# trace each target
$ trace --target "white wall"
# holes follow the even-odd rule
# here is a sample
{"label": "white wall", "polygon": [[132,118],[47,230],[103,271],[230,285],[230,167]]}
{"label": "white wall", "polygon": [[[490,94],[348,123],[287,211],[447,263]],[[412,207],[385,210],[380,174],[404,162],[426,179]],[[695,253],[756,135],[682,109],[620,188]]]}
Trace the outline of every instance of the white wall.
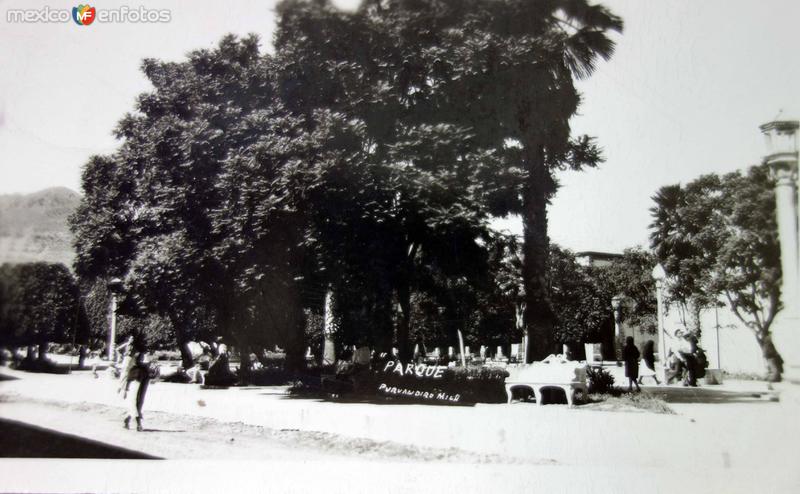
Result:
{"label": "white wall", "polygon": [[[720,367],[729,372],[738,372],[762,374],[766,371],[760,348],[752,331],[744,325],[727,306],[716,309],[707,309],[702,311],[700,319],[702,334],[700,344],[706,352],[709,362],[709,368],[715,368]],[[668,308],[664,323],[667,334],[665,343],[668,349],[676,346],[677,340],[671,337],[675,330],[683,325],[679,310],[675,305]],[[717,341],[717,332],[720,337]]]}

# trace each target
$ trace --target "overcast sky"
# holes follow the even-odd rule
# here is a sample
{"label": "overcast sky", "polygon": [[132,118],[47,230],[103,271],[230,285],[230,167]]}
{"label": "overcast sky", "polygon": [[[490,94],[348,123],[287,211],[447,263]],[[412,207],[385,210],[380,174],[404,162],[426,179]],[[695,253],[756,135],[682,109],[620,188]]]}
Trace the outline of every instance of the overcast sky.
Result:
{"label": "overcast sky", "polygon": [[[765,149],[757,126],[783,113],[782,117],[800,117],[800,67],[796,29],[800,5],[796,0],[769,1],[695,0],[610,0],[603,2],[625,19],[625,33],[618,37],[617,55],[579,86],[585,99],[579,115],[573,121],[573,132],[596,135],[608,161],[595,171],[561,174],[562,187],[549,210],[551,240],[575,250],[621,251],[625,247],[647,244],[650,198],[661,185],[688,181],[703,173],[732,171],[758,162]],[[90,155],[111,152],[117,145],[110,132],[124,112],[131,110],[135,96],[149,87],[138,69],[142,57],[178,60],[189,50],[213,46],[224,33],[259,33],[264,49],[271,49],[274,2],[260,0],[228,2],[211,1],[105,2],[93,6],[107,9],[122,6],[171,9],[171,22],[162,24],[16,24],[7,22],[6,10],[22,8],[73,8],[73,2],[0,1],[0,193],[30,192],[53,186],[65,186],[79,191],[80,169]],[[509,229],[519,231],[518,222],[508,221]]]}

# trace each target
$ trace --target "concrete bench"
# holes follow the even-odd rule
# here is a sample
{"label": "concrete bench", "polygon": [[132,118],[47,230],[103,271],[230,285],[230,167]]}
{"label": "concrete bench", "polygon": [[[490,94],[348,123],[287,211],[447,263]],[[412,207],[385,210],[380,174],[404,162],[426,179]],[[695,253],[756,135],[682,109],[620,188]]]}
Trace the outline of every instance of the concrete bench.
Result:
{"label": "concrete bench", "polygon": [[580,391],[585,396],[588,390],[585,364],[563,360],[556,356],[551,356],[543,361],[514,368],[508,368],[509,376],[505,381],[505,388],[508,398],[508,403],[512,403],[512,389],[517,388],[527,388],[532,390],[538,406],[542,404],[542,390],[546,388],[559,388],[564,391],[569,406],[573,406],[575,392]]}

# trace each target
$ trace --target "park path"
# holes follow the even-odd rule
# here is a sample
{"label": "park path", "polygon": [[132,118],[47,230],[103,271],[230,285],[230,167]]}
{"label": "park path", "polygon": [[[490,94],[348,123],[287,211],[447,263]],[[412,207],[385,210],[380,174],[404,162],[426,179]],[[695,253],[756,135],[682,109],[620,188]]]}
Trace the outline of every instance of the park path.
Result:
{"label": "park path", "polygon": [[[362,438],[373,443],[358,443],[366,450],[388,443],[432,450],[452,448],[467,453],[453,453],[453,462],[540,471],[601,471],[621,473],[628,469],[653,472],[656,478],[686,477],[729,487],[716,492],[787,492],[786,487],[800,485],[796,467],[798,458],[792,438],[799,437],[797,406],[789,401],[776,402],[765,399],[763,383],[730,383],[716,391],[711,401],[705,391],[673,389],[675,415],[640,412],[611,412],[552,405],[540,407],[525,403],[455,407],[338,403],[289,397],[284,387],[245,387],[222,390],[201,389],[194,385],[158,383],[151,387],[146,401],[146,427],[165,429],[138,441],[160,441],[166,450],[155,451],[144,442],[139,450],[172,458],[259,458],[274,461],[327,461],[333,456],[344,462],[364,459],[343,453],[356,444],[347,444],[346,438]],[[8,403],[0,403],[0,417],[48,421],[47,406],[96,413],[101,406],[110,414],[120,406],[112,381],[103,377],[94,380],[89,372],[75,372],[69,376],[20,373],[3,368],[0,372],[13,379],[0,381],[0,396],[8,397]],[[262,437],[236,436],[236,427],[262,427],[270,431],[328,434],[329,444],[344,443],[344,449],[311,441],[306,449],[291,446],[303,436],[270,444]],[[415,453],[401,450],[397,455],[376,455],[381,465],[414,458]],[[76,420],[69,432],[91,434],[96,428],[89,413],[90,422]],[[203,430],[204,419],[229,425],[227,431]],[[109,442],[119,444],[114,438],[120,431],[109,416]],[[235,447],[223,444],[230,438],[240,442]],[[423,454],[418,463],[429,462]],[[166,416],[166,425],[157,425]],[[124,445],[136,450],[135,443]],[[182,432],[168,432],[169,427]]]}

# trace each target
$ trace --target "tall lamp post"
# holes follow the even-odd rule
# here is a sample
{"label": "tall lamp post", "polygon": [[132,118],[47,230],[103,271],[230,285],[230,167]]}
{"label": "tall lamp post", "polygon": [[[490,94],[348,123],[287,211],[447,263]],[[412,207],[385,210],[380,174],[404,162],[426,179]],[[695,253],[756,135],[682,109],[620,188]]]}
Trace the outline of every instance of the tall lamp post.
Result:
{"label": "tall lamp post", "polygon": [[664,320],[664,307],[663,294],[664,284],[667,276],[663,266],[659,263],[652,269],[651,276],[655,282],[657,302],[657,309],[658,349],[661,377],[666,383],[666,352]]}
{"label": "tall lamp post", "polygon": [[623,302],[624,296],[618,294],[611,298],[611,304],[613,311],[615,330],[614,338],[615,352],[615,357],[618,363],[621,360],[622,354],[621,328],[620,324],[621,318],[620,310]]}
{"label": "tall lamp post", "polygon": [[785,361],[786,377],[790,380],[800,379],[800,304],[800,241],[798,237],[798,202],[800,202],[800,186],[798,174],[798,130],[800,122],[791,120],[771,121],[759,127],[765,138],[767,154],[764,159],[775,179],[776,216],[781,255],[782,280],[781,299],[784,307],[776,318],[773,328],[775,342]]}
{"label": "tall lamp post", "polygon": [[110,362],[115,362],[114,354],[115,350],[116,328],[117,295],[122,291],[122,280],[119,278],[113,278],[106,284],[111,294],[110,311],[110,323],[108,335],[107,350],[107,357]]}

